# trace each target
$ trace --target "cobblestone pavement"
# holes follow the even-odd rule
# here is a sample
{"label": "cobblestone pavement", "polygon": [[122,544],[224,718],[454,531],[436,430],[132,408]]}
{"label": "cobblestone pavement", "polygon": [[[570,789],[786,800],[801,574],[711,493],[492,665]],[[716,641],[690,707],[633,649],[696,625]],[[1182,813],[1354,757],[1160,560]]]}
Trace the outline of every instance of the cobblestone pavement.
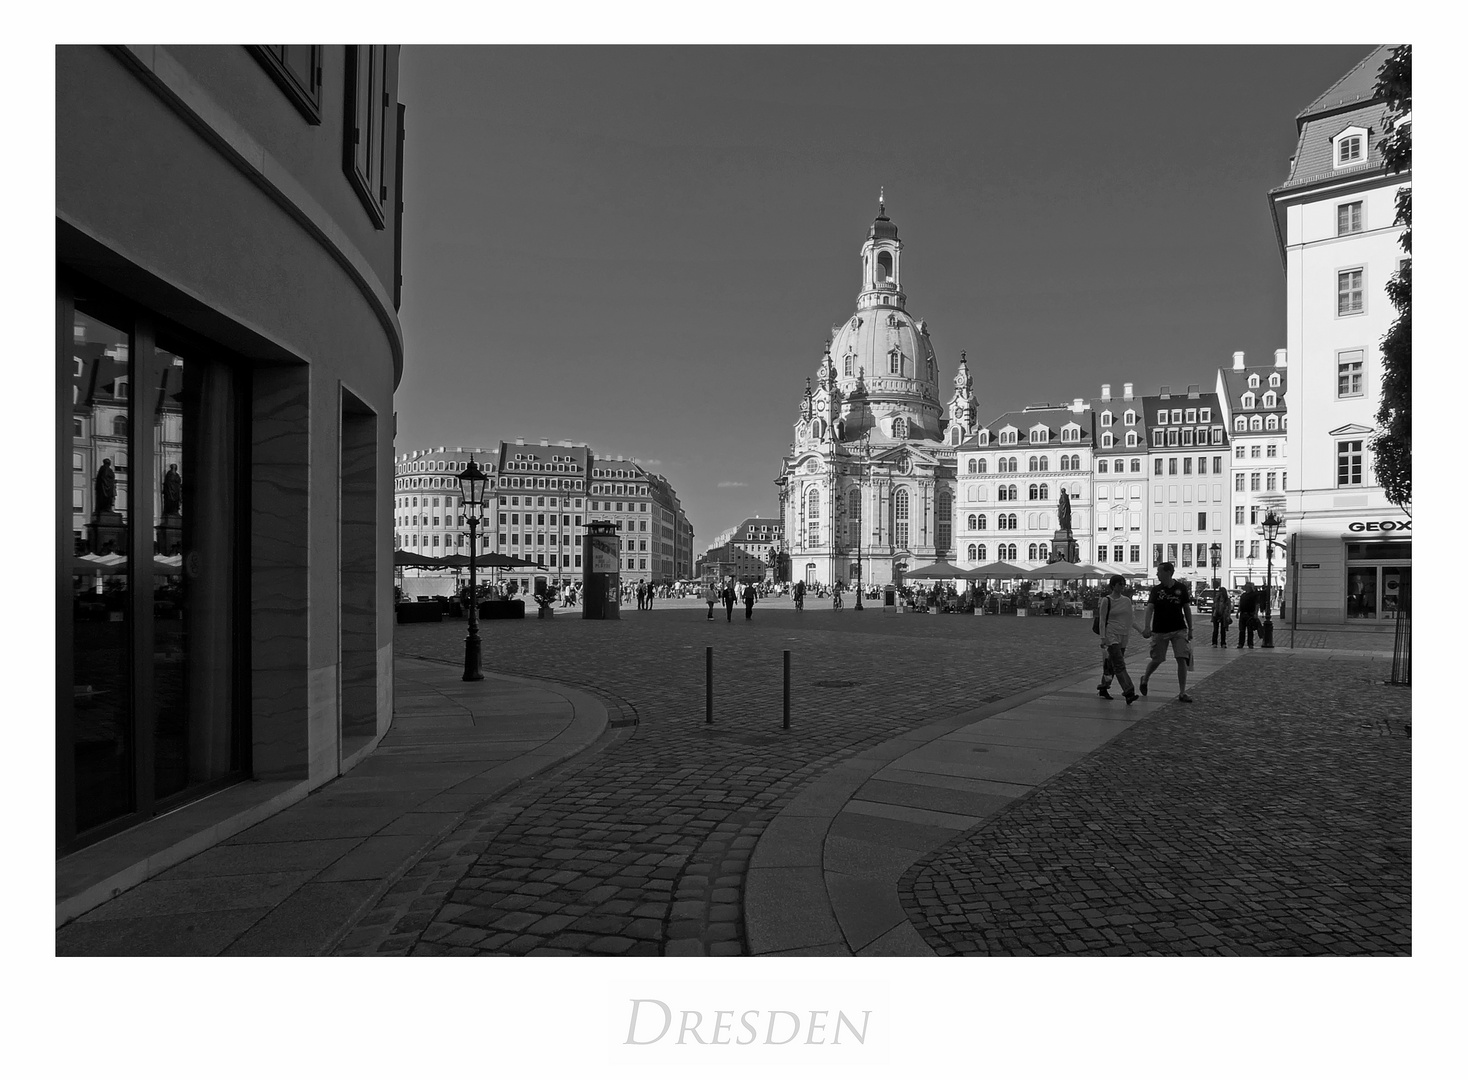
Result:
{"label": "cobblestone pavement", "polygon": [[[625,612],[621,622],[583,621],[577,617],[481,624],[487,670],[541,676],[593,691],[613,708],[612,728],[592,749],[468,816],[390,891],[339,944],[340,953],[732,955],[743,953],[742,887],[753,847],[765,826],[796,792],[835,763],[904,731],[1091,666],[1095,652],[1088,622],[1080,619],[901,615],[813,607],[798,615],[787,599],[758,604],[753,619],[707,620],[704,606],[663,604],[651,613]],[[457,660],[465,631],[461,622],[399,626],[395,643],[399,654]],[[715,724],[704,725],[704,646],[715,645]],[[792,728],[781,730],[783,649],[792,650]]]}
{"label": "cobblestone pavement", "polygon": [[904,910],[932,949],[941,954],[1174,954],[1207,955],[1409,954],[1411,881],[1410,690],[1386,685],[1388,660],[1337,660],[1280,652],[1246,656],[1210,679],[1194,704],[1173,704],[1128,731],[997,817],[911,867],[898,883]]}

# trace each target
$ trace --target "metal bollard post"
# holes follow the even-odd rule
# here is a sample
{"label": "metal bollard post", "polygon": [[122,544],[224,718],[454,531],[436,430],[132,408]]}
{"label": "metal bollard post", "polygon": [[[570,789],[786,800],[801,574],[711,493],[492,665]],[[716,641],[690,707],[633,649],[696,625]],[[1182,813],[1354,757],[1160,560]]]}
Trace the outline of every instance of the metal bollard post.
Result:
{"label": "metal bollard post", "polygon": [[789,650],[785,650],[783,654],[783,729],[789,729],[790,725],[790,660],[791,654]]}
{"label": "metal bollard post", "polygon": [[712,724],[713,720],[713,646],[706,646],[706,724]]}

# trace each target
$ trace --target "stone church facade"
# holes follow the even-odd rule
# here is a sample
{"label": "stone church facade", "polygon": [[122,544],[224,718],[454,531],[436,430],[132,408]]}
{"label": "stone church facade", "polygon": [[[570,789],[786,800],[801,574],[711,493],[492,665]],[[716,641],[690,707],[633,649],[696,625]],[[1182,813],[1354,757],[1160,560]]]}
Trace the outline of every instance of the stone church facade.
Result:
{"label": "stone church facade", "polygon": [[964,358],[960,360],[945,414],[938,363],[926,322],[910,313],[901,283],[903,245],[883,205],[861,249],[862,282],[853,315],[832,330],[813,380],[808,378],[794,427],[794,439],[776,480],[792,578],[811,584],[886,584],[900,579],[901,571],[954,556],[956,449],[978,431],[973,383]]}

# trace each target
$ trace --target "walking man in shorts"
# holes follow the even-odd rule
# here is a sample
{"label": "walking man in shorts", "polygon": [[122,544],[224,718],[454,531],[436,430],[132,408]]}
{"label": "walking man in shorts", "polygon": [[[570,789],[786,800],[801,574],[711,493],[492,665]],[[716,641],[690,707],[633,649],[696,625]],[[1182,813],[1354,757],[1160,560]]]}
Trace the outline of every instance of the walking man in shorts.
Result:
{"label": "walking man in shorts", "polygon": [[1149,676],[1165,661],[1169,642],[1177,662],[1179,687],[1178,701],[1192,703],[1186,691],[1187,674],[1192,657],[1190,644],[1192,632],[1191,595],[1186,584],[1174,580],[1174,564],[1162,561],[1157,567],[1159,582],[1149,593],[1142,636],[1151,639],[1150,661],[1137,687],[1143,696],[1147,696]]}

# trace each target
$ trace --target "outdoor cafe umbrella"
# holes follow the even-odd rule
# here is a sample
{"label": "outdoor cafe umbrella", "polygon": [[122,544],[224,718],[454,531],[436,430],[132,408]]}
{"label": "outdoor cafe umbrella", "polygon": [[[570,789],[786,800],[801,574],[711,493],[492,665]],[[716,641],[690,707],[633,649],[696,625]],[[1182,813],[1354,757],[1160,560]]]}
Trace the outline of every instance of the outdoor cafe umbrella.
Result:
{"label": "outdoor cafe umbrella", "polygon": [[973,580],[984,580],[991,579],[1004,580],[1023,577],[1026,572],[1023,568],[1001,560],[983,564],[970,569],[960,571],[960,576]]}
{"label": "outdoor cafe umbrella", "polygon": [[965,571],[944,559],[939,559],[932,564],[903,572],[904,579],[938,580],[961,579],[966,576]]}
{"label": "outdoor cafe umbrella", "polygon": [[1043,565],[1031,570],[1023,571],[1021,576],[1034,580],[1077,580],[1104,576],[1104,572],[1094,566],[1077,564],[1062,560]]}
{"label": "outdoor cafe umbrella", "polygon": [[394,552],[394,568],[413,567],[436,567],[440,565],[439,560],[408,551],[398,550]]}

